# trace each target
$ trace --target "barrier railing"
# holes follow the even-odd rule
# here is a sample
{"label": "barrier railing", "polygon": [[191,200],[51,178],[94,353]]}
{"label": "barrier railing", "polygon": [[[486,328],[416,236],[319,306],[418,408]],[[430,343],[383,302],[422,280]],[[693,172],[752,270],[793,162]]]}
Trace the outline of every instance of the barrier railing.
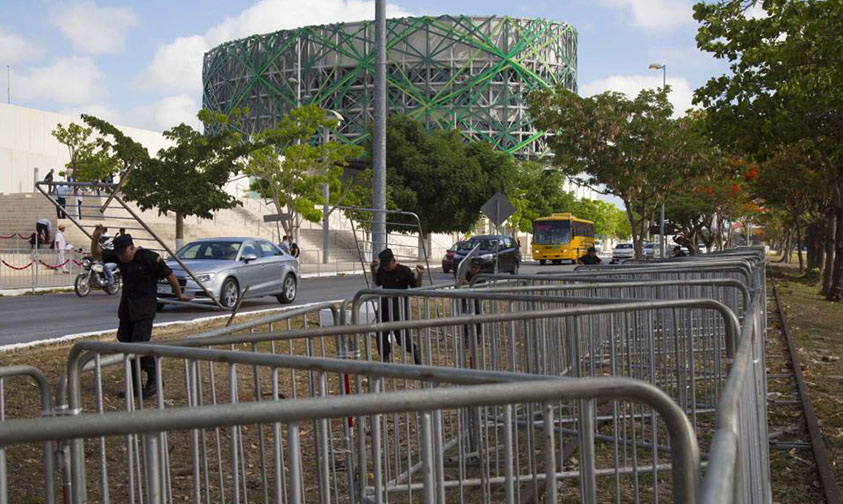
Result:
{"label": "barrier railing", "polygon": [[[763,252],[748,250],[681,261],[591,269],[558,275],[479,276],[484,283],[464,289],[365,290],[344,304],[331,303],[299,309],[285,318],[248,322],[157,346],[83,342],[74,347],[68,366],[66,420],[113,418],[104,408],[103,382],[122,382],[127,398],[119,417],[135,427],[106,426],[104,433],[126,434],[120,470],[111,471],[114,450],[96,433],[78,436],[100,444],[100,456],[82,440],[69,442],[67,491],[100,486],[99,499],[142,499],[251,502],[457,502],[656,501],[665,498],[686,502],[771,502],[764,365],[765,285]],[[430,404],[415,406],[416,396],[454,397],[505,375],[518,380],[561,377],[574,388],[609,379],[625,390],[534,401],[531,396],[502,396],[494,403],[454,403],[446,412]],[[693,441],[702,449],[695,467],[705,467],[704,477],[676,458],[686,456],[660,410],[630,391],[643,383],[660,392],[693,430]],[[158,397],[151,407],[137,398],[132,376],[139,372],[138,356],[155,358]],[[0,445],[38,438],[16,422],[0,424]],[[406,345],[412,352],[392,352],[388,360],[412,364],[414,355],[431,366],[371,362],[385,358],[385,342]],[[374,411],[371,397],[392,397],[401,408]],[[306,411],[310,415],[286,425],[282,411]],[[131,476],[131,492],[114,488],[114,478]],[[93,366],[93,385],[79,370]],[[104,369],[104,362],[123,364],[118,371]],[[147,429],[143,420],[157,417],[157,427]],[[347,413],[356,400],[366,407]],[[16,434],[3,437],[11,424]],[[188,434],[172,433],[181,426]]]}

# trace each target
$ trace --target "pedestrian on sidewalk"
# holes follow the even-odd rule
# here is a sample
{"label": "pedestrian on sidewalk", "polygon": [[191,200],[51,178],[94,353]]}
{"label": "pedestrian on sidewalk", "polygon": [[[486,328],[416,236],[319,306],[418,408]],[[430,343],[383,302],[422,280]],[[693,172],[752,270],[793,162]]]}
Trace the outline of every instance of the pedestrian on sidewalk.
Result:
{"label": "pedestrian on sidewalk", "polygon": [[54,190],[52,183],[54,179],[54,169],[50,169],[50,170],[43,180],[43,182],[48,184],[48,194],[53,194]]}
{"label": "pedestrian on sidewalk", "polygon": [[673,248],[673,253],[672,257],[676,258],[677,257],[685,257],[688,255],[682,250],[681,246],[677,245]]}
{"label": "pedestrian on sidewalk", "polygon": [[66,253],[67,245],[66,238],[64,234],[65,228],[65,224],[59,224],[55,237],[55,242],[54,240],[55,247],[58,251],[58,261],[61,267],[55,271],[58,273],[60,269],[62,274],[70,274],[65,263],[66,259]]}
{"label": "pedestrian on sidewalk", "polygon": [[68,193],[68,188],[65,184],[60,184],[55,187],[56,200],[59,204],[61,208],[57,208],[57,219],[63,219],[67,218],[66,207],[67,202],[66,197]]}
{"label": "pedestrian on sidewalk", "polygon": [[[96,259],[108,263],[116,263],[123,279],[123,287],[118,311],[119,325],[117,333],[117,341],[135,343],[148,342],[151,338],[157,306],[157,292],[158,280],[166,278],[178,300],[190,302],[191,298],[183,294],[177,280],[172,271],[157,253],[134,246],[131,235],[122,235],[113,240],[114,250],[103,250],[99,241],[104,229],[102,225],[97,225],[91,239],[91,255]],[[156,367],[154,358],[150,356],[140,357],[140,366],[147,376],[147,383],[140,389],[141,377],[135,373],[134,362],[131,367],[131,375],[135,394],[145,399],[157,394]]]}
{"label": "pedestrian on sidewalk", "polygon": [[83,188],[79,187],[75,187],[74,190],[76,206],[76,217],[78,220],[82,220],[83,194]]}
{"label": "pedestrian on sidewalk", "polygon": [[[423,278],[424,266],[417,264],[415,276],[409,267],[399,264],[391,249],[387,248],[380,252],[377,259],[373,260],[370,267],[374,284],[386,290],[404,290],[415,287],[421,287]],[[409,300],[407,296],[396,295],[381,297],[380,321],[385,322],[406,320],[409,316]],[[409,333],[404,334],[403,330],[397,330],[393,331],[397,344],[402,346],[407,353],[411,353],[415,364],[420,364],[420,357]],[[389,361],[391,356],[391,347],[388,331],[381,331],[377,342],[380,355],[384,362]]]}
{"label": "pedestrian on sidewalk", "polygon": [[284,252],[287,254],[290,254],[290,248],[287,235],[284,235],[281,242],[279,244],[279,248]]}
{"label": "pedestrian on sidewalk", "polygon": [[36,232],[37,244],[40,249],[40,245],[48,244],[52,243],[50,239],[51,235],[51,222],[47,217],[42,217],[36,220]]}

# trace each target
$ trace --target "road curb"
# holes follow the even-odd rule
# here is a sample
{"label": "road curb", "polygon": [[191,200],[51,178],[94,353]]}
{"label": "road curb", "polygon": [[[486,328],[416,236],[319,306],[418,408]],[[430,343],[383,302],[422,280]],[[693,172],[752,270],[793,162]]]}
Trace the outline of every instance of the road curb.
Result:
{"label": "road curb", "polygon": [[[70,334],[48,339],[31,342],[0,345],[0,354],[21,350],[36,348],[37,347],[69,342],[85,338],[94,337],[101,337],[116,332],[117,327],[110,329]],[[204,323],[215,320],[230,318],[230,313],[219,315],[215,315],[186,320],[163,322],[154,324],[153,329],[157,328]],[[272,308],[239,313],[235,316],[235,320],[240,317],[251,316],[264,313],[274,313],[309,307],[324,303],[326,301],[319,301],[306,304]],[[344,300],[328,301],[331,302],[340,302]]]}

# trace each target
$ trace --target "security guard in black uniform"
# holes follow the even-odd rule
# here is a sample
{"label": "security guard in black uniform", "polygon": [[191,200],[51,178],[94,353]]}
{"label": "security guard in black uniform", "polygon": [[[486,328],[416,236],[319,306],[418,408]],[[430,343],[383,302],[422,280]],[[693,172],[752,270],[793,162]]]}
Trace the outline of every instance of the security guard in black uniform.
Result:
{"label": "security guard in black uniform", "polygon": [[[113,238],[113,250],[104,250],[98,241],[105,230],[102,225],[97,225],[92,237],[91,254],[95,259],[108,263],[116,263],[121,273],[123,284],[122,294],[118,311],[119,323],[117,338],[119,342],[146,342],[150,340],[157,306],[157,285],[159,280],[166,278],[177,298],[182,301],[189,301],[191,298],[183,294],[176,278],[171,270],[159,255],[154,252],[134,246],[131,235],[125,234]],[[144,399],[153,396],[157,393],[155,361],[153,357],[148,356],[140,358],[140,367],[147,375],[147,381],[143,389],[139,390],[140,379],[135,374],[135,368],[132,364],[132,375],[135,394],[140,393]]]}

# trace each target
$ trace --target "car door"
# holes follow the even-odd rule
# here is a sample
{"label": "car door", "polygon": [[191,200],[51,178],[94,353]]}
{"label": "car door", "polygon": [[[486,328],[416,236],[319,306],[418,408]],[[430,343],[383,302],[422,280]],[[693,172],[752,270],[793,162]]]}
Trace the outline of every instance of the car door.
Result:
{"label": "car door", "polygon": [[286,273],[287,256],[277,247],[268,241],[260,239],[257,243],[261,251],[263,256],[261,260],[265,260],[266,268],[266,280],[267,284],[264,290],[268,293],[281,293],[283,286],[283,280]]}
{"label": "car door", "polygon": [[[248,286],[249,290],[248,296],[261,295],[264,291],[266,282],[265,277],[267,265],[260,249],[253,240],[245,240],[241,248],[239,257],[240,265],[238,269],[241,282],[241,291]],[[243,258],[249,255],[254,255],[257,259],[246,263]]]}

